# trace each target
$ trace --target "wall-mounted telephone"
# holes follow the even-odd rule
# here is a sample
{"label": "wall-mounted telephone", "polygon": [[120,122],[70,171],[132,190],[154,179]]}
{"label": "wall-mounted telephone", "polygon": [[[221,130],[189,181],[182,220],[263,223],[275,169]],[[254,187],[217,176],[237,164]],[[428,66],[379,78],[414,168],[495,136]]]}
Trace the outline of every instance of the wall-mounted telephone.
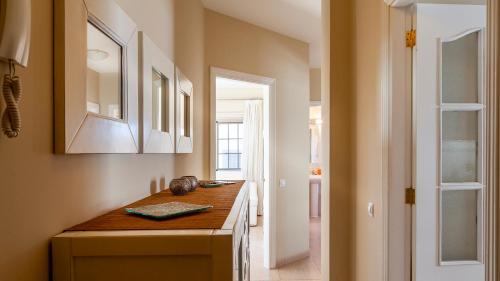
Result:
{"label": "wall-mounted telephone", "polygon": [[19,77],[15,73],[16,64],[26,68],[27,66],[30,44],[31,22],[31,0],[0,0],[0,59],[9,64],[9,73],[4,75],[2,90],[6,106],[2,113],[1,119],[2,131],[10,138],[17,137],[21,129],[21,119],[18,105],[21,94],[21,82]]}

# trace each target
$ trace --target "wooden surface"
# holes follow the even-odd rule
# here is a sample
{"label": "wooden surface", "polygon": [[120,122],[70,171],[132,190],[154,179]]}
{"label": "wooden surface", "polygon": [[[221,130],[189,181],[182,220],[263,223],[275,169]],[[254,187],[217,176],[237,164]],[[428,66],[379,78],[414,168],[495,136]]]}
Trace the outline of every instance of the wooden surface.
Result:
{"label": "wooden surface", "polygon": [[[192,216],[163,221],[158,221],[126,215],[122,208],[70,229],[79,231],[67,231],[52,238],[53,281],[134,281],[145,280],[152,281],[175,280],[204,281],[229,281],[238,280],[238,276],[245,276],[248,281],[249,274],[248,261],[248,234],[249,230],[248,217],[249,195],[248,186],[242,181],[233,185],[210,189],[198,189],[186,196],[174,196],[167,190],[139,201],[129,206],[144,204],[178,201],[215,205],[212,211]],[[125,222],[129,223],[124,228],[129,230],[118,230]]]}
{"label": "wooden surface", "polygon": [[[168,189],[123,207],[115,210],[91,220],[75,226],[66,231],[95,231],[118,230],[167,230],[190,229],[221,229],[229,215],[238,194],[244,183],[242,180],[235,184],[214,188],[199,188],[191,192],[184,196],[174,196]],[[128,214],[125,212],[124,208],[171,202],[173,201],[207,205],[212,205],[213,208],[205,212],[180,217],[164,220],[156,220]]]}

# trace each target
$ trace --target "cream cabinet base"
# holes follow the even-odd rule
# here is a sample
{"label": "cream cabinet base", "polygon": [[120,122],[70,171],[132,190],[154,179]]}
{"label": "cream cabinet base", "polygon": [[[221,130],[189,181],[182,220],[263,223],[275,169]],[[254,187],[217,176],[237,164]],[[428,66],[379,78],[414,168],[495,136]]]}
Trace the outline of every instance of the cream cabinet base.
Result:
{"label": "cream cabinet base", "polygon": [[133,231],[78,231],[62,233],[52,239],[53,281],[164,281],[168,280],[191,281],[220,281],[249,280],[249,257],[248,188],[246,184],[241,190],[229,215],[222,229],[198,230],[155,230]]}

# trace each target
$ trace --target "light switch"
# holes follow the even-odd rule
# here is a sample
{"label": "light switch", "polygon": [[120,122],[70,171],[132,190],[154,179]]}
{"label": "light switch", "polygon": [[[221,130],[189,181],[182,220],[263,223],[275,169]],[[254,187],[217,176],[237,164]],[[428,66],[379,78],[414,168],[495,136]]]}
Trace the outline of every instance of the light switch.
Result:
{"label": "light switch", "polygon": [[279,181],[279,185],[281,188],[285,188],[286,186],[286,180],[284,179],[280,179]]}
{"label": "light switch", "polygon": [[374,203],[370,202],[368,204],[368,213],[370,217],[374,217]]}

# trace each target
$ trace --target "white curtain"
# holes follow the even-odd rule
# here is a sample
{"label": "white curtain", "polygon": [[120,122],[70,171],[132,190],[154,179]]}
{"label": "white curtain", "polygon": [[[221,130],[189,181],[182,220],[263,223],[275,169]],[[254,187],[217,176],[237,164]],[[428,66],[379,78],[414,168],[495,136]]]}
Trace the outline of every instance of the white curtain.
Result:
{"label": "white curtain", "polygon": [[245,102],[245,106],[243,122],[244,132],[242,159],[241,165],[243,178],[246,180],[255,182],[257,184],[258,198],[258,214],[263,215],[263,168],[264,145],[263,134],[263,102],[260,100],[250,100]]}

